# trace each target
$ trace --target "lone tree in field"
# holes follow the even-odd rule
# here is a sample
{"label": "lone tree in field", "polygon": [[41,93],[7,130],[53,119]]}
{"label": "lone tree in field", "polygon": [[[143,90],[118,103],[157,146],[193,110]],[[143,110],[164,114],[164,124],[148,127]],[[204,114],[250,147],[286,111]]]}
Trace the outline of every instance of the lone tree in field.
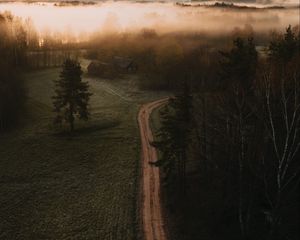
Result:
{"label": "lone tree in field", "polygon": [[89,87],[87,83],[82,81],[81,77],[82,73],[81,67],[79,62],[75,60],[68,59],[67,58],[63,64],[63,68],[60,74],[59,80],[55,81],[55,95],[53,99],[54,110],[57,114],[55,121],[56,124],[60,124],[65,121],[70,125],[71,133],[74,129],[74,123],[75,117],[76,115],[79,119],[88,120],[89,113],[88,109],[88,105],[91,94],[88,90]]}

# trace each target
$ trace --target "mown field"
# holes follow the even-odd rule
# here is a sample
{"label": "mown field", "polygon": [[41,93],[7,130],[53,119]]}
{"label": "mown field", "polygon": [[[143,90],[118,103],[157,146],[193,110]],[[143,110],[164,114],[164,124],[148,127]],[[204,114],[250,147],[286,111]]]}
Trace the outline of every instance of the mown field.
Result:
{"label": "mown field", "polygon": [[133,240],[139,238],[137,198],[140,154],[140,140],[136,118],[137,112],[141,103],[159,97],[158,94],[141,92],[136,88],[134,79],[126,78],[113,83],[92,79],[88,79],[93,95],[91,99],[91,109],[92,117],[87,123],[75,122],[76,133],[72,136],[66,133],[59,133],[52,126],[53,116],[51,98],[53,94],[53,82],[58,76],[60,69],[49,69],[25,74],[28,98],[26,105],[28,110],[22,120],[22,124],[16,129],[0,136],[0,239],[70,239]]}

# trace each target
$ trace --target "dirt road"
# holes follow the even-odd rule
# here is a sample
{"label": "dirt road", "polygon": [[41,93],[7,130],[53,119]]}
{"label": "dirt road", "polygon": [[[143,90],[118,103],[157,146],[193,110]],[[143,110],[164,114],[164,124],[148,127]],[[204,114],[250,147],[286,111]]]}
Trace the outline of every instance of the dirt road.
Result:
{"label": "dirt road", "polygon": [[143,176],[142,189],[143,193],[142,202],[142,217],[145,240],[165,240],[166,238],[162,216],[161,202],[160,195],[160,180],[159,169],[154,166],[149,164],[149,162],[156,161],[157,157],[156,149],[152,147],[150,143],[153,139],[153,137],[149,122],[149,118],[153,110],[158,107],[166,103],[168,98],[163,99],[159,100],[146,104],[142,106],[139,112],[138,119],[140,129],[142,148],[142,162]]}

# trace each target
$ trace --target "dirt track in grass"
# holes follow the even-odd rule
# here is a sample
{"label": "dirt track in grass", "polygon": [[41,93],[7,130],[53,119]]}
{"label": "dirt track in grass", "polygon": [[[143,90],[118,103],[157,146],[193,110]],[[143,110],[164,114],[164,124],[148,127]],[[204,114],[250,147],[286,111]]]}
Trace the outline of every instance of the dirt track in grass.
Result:
{"label": "dirt track in grass", "polygon": [[142,152],[142,171],[143,175],[142,182],[143,193],[142,202],[142,216],[144,235],[145,240],[165,240],[166,237],[162,215],[160,192],[160,180],[159,169],[149,163],[157,160],[157,153],[155,148],[150,144],[153,140],[153,135],[150,126],[149,119],[152,111],[157,108],[161,106],[167,102],[168,98],[164,98],[150,103],[144,104],[141,108],[139,112],[138,119],[140,129]]}

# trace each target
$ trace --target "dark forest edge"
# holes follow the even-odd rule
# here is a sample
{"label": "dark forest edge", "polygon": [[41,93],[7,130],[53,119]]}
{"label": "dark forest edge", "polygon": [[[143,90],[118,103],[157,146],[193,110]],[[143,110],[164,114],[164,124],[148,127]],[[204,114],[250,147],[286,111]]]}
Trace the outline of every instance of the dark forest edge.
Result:
{"label": "dark forest edge", "polygon": [[164,194],[170,230],[172,239],[298,239],[299,213],[300,151],[300,100],[300,72],[299,31],[294,31],[289,26],[284,35],[279,35],[269,43],[267,57],[261,58],[256,50],[253,38],[236,38],[231,49],[219,52],[218,63],[210,66],[216,74],[206,75],[208,67],[200,74],[201,87],[197,89],[193,80],[194,72],[182,79],[182,87],[176,97],[170,99],[168,105],[160,111],[161,125],[157,134],[157,139],[153,144],[160,152],[160,157],[155,165],[162,168],[165,183]]}
{"label": "dark forest edge", "polygon": [[[23,109],[25,98],[25,90],[23,82],[20,73],[22,65],[23,66],[25,57],[26,45],[25,39],[26,35],[22,28],[17,27],[15,28],[12,26],[13,16],[9,14],[5,15],[0,15],[0,50],[1,54],[0,63],[0,131],[12,126],[17,122]],[[13,32],[16,32],[16,37],[13,37]],[[11,27],[9,29],[9,22]]]}

